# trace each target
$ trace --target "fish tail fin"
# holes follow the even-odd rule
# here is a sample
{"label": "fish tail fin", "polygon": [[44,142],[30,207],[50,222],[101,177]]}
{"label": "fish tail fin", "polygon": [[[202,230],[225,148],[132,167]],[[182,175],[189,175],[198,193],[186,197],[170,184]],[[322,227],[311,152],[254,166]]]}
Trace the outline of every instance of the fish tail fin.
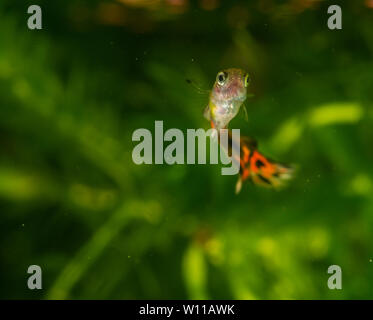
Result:
{"label": "fish tail fin", "polygon": [[252,180],[255,184],[276,189],[280,189],[286,186],[287,181],[291,180],[293,178],[295,169],[291,166],[288,166],[268,159],[264,156],[258,152],[254,152],[253,159],[251,164],[252,174]]}
{"label": "fish tail fin", "polygon": [[250,149],[244,144],[241,149],[243,153],[240,160],[240,171],[239,180],[236,185],[236,194],[240,191],[243,181],[250,179],[252,180],[254,184],[275,189],[280,189],[286,185],[286,182],[292,179],[295,171],[295,167],[282,164],[271,160],[255,149]]}
{"label": "fish tail fin", "polygon": [[280,189],[285,186],[287,181],[293,178],[295,171],[295,167],[286,165],[272,160],[262,154],[258,150],[258,145],[256,140],[246,136],[241,136],[238,140],[234,139],[230,129],[228,132],[229,136],[228,150],[225,151],[229,154],[233,156],[233,150],[239,150],[239,151],[232,161],[235,161],[240,168],[238,179],[235,189],[236,195],[241,191],[244,181],[251,180],[254,184],[275,189]]}

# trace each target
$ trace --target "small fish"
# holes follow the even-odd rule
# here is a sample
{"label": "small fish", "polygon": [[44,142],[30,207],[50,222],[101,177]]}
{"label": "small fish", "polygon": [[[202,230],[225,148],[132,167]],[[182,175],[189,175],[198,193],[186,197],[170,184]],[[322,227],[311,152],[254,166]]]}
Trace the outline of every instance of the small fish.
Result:
{"label": "small fish", "polygon": [[[249,180],[258,185],[278,189],[284,186],[286,181],[292,178],[294,173],[294,168],[290,166],[284,165],[269,159],[259,152],[257,142],[253,139],[245,136],[241,136],[239,141],[234,141],[231,130],[228,130],[229,137],[228,142],[228,150],[225,150],[231,157],[233,148],[238,152],[234,153],[240,156],[233,160],[240,168],[239,177],[236,186],[236,193],[239,193],[245,180]],[[227,127],[229,123],[237,114],[240,108],[247,96],[247,88],[250,81],[249,74],[240,69],[231,68],[222,71],[217,74],[216,80],[210,94],[209,103],[204,112],[204,116],[211,122],[211,126],[218,131]],[[218,139],[220,143],[220,136],[218,132]]]}
{"label": "small fish", "polygon": [[234,68],[230,68],[217,73],[216,80],[210,94],[209,102],[204,112],[205,118],[210,121],[213,128],[219,130],[227,127],[230,121],[236,116],[247,96],[247,88],[250,82],[249,74],[241,69]]}

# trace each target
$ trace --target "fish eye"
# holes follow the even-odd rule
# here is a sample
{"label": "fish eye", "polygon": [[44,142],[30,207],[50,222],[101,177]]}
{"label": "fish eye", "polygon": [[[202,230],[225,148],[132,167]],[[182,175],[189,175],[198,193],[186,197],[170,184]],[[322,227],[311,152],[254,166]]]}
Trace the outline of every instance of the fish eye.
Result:
{"label": "fish eye", "polygon": [[219,72],[217,76],[217,81],[219,85],[223,85],[225,82],[227,77],[227,73],[225,72]]}
{"label": "fish eye", "polygon": [[250,78],[248,72],[245,76],[244,81],[244,86],[247,87],[248,86],[250,82]]}

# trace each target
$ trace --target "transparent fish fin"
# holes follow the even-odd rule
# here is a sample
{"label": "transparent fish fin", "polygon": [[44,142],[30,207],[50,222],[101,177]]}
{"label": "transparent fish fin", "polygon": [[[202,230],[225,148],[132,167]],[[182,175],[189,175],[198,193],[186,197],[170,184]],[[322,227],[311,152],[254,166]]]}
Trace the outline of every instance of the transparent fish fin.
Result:
{"label": "transparent fish fin", "polygon": [[209,121],[211,121],[211,115],[209,105],[207,105],[204,110],[204,114],[203,112],[205,118]]}
{"label": "transparent fish fin", "polygon": [[235,187],[235,193],[238,194],[239,194],[242,188],[242,180],[240,175],[238,178],[238,180]]}
{"label": "transparent fish fin", "polygon": [[248,113],[245,105],[243,103],[242,107],[244,114],[244,119],[247,123],[248,121]]}

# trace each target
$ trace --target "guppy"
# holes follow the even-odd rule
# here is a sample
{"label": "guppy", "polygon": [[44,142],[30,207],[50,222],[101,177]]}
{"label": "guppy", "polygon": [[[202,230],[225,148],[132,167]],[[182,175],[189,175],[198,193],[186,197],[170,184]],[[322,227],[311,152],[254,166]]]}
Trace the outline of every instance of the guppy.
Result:
{"label": "guppy", "polygon": [[[284,186],[285,182],[293,177],[294,169],[292,166],[288,166],[269,159],[258,151],[258,145],[255,139],[245,136],[241,136],[239,141],[234,140],[230,130],[228,130],[229,137],[228,140],[228,150],[224,150],[229,154],[232,154],[232,149],[235,148],[239,156],[237,159],[233,159],[240,167],[239,177],[236,186],[236,193],[239,193],[245,180],[251,180],[254,184],[274,188],[280,188]],[[222,71],[217,74],[216,80],[212,89],[208,105],[205,109],[204,116],[211,122],[211,126],[219,131],[220,129],[227,128],[228,124],[237,114],[240,108],[247,96],[247,88],[249,84],[249,74],[240,69],[235,68],[231,68]],[[218,133],[219,142],[220,137]]]}

